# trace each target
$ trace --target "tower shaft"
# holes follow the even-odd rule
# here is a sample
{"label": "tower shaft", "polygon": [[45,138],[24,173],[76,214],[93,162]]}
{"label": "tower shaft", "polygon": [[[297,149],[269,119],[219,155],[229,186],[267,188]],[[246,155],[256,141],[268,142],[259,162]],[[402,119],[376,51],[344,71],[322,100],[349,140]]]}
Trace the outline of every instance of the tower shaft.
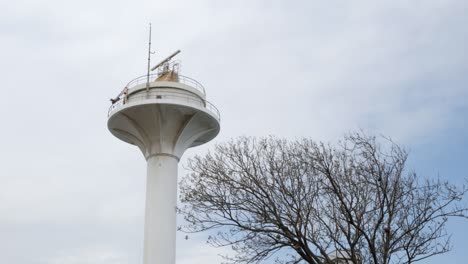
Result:
{"label": "tower shaft", "polygon": [[175,234],[176,226],[177,183],[178,159],[175,157],[163,154],[157,154],[147,158],[147,174],[145,228],[144,239],[144,264],[152,264],[175,263],[175,254],[176,238]]}

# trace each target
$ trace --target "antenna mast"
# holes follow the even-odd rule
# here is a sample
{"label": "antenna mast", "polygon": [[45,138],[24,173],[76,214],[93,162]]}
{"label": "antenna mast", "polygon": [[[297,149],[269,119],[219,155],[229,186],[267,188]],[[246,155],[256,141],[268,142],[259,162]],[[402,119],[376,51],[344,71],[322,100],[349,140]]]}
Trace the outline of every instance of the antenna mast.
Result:
{"label": "antenna mast", "polygon": [[155,53],[151,51],[151,32],[152,26],[151,28],[151,23],[149,23],[149,36],[148,53],[148,58],[147,73],[147,77],[146,90],[149,91],[149,86],[150,70],[150,66],[151,54],[153,54]]}

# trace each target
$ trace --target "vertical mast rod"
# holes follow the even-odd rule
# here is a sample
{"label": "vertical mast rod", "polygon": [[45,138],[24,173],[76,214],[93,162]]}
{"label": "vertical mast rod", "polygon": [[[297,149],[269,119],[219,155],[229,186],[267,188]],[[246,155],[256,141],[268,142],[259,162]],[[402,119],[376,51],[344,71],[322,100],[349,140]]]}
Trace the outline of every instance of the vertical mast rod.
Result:
{"label": "vertical mast rod", "polygon": [[147,74],[147,80],[146,87],[147,93],[149,90],[149,83],[150,67],[151,51],[151,22],[149,25],[149,36],[148,53],[148,57]]}

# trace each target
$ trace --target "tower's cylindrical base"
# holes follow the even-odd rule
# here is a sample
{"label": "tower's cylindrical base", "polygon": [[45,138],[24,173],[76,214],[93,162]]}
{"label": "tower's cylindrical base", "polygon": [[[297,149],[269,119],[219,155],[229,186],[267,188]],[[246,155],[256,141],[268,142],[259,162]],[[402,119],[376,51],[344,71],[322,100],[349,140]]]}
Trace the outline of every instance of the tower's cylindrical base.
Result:
{"label": "tower's cylindrical base", "polygon": [[148,157],[147,161],[147,177],[146,200],[145,230],[144,237],[144,264],[175,264],[176,230],[176,216],[177,194],[177,173],[178,159],[173,156],[162,154],[159,154]]}

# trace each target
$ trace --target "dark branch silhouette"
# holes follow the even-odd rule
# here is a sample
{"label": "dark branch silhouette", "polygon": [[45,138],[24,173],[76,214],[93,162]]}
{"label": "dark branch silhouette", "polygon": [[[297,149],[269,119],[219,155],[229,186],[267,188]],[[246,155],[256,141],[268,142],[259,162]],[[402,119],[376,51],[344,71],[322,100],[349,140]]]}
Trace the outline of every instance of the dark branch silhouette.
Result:
{"label": "dark branch silhouette", "polygon": [[379,140],[356,132],[345,137],[337,146],[317,142],[307,139],[288,141],[272,137],[259,139],[243,137],[228,143],[217,145],[214,151],[203,156],[197,156],[189,161],[188,167],[192,172],[181,183],[181,200],[185,205],[181,210],[189,224],[183,228],[187,232],[218,231],[207,239],[215,246],[231,246],[236,254],[225,259],[232,263],[270,263],[274,260],[278,263],[372,263],[376,264],[411,263],[451,250],[450,237],[446,230],[446,223],[450,217],[467,217],[468,208],[461,202],[467,191],[467,186],[455,186],[439,179],[423,179],[404,167],[409,153],[389,139]]}

